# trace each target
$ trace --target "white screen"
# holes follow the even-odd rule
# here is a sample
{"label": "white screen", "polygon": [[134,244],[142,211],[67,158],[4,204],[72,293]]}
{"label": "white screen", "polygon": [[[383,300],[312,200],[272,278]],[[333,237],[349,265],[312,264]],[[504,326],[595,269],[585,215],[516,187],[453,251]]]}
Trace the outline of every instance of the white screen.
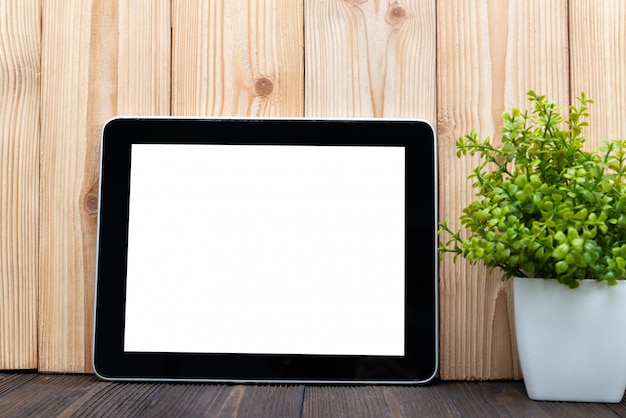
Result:
{"label": "white screen", "polygon": [[124,350],[131,352],[171,352],[404,356],[405,232],[405,152],[403,147],[188,145],[132,145],[132,157]]}

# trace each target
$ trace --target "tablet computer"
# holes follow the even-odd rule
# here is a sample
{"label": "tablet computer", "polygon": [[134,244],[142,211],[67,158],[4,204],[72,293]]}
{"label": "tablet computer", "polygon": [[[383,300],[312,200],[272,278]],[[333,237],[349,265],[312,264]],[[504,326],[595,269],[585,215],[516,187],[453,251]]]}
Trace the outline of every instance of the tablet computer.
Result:
{"label": "tablet computer", "polygon": [[105,379],[237,382],[360,383],[409,384],[428,382],[436,375],[438,362],[436,218],[437,187],[436,142],[432,127],[422,120],[353,120],[174,118],[114,118],[105,124],[102,134],[93,360],[95,374]]}

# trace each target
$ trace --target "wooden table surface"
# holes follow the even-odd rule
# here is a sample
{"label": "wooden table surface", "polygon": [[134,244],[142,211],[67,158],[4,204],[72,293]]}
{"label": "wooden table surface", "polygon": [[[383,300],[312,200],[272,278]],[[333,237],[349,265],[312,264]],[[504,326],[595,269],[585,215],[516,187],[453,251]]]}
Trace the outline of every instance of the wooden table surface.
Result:
{"label": "wooden table surface", "polygon": [[116,383],[103,381],[92,375],[60,375],[5,372],[0,374],[0,417],[43,416],[47,417],[106,416],[190,417],[197,416],[224,417],[445,417],[501,416],[506,417],[611,417],[626,416],[626,398],[619,404],[540,402],[529,400],[522,381],[457,382],[437,381],[425,386],[324,386],[302,385],[242,385],[171,383]]}

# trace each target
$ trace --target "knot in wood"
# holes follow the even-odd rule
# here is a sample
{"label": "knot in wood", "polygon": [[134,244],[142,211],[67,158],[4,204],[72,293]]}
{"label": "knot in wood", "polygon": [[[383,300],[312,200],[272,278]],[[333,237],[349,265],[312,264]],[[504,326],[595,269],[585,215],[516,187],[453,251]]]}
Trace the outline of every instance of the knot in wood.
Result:
{"label": "knot in wood", "polygon": [[265,96],[270,95],[273,91],[274,86],[272,81],[265,77],[262,77],[257,79],[254,86],[255,92],[256,95],[261,96]]}
{"label": "knot in wood", "polygon": [[96,215],[98,212],[98,195],[94,193],[88,193],[85,199],[85,209],[88,215]]}
{"label": "knot in wood", "polygon": [[399,5],[395,4],[390,7],[388,11],[385,19],[388,24],[393,25],[400,23],[406,19],[406,10]]}

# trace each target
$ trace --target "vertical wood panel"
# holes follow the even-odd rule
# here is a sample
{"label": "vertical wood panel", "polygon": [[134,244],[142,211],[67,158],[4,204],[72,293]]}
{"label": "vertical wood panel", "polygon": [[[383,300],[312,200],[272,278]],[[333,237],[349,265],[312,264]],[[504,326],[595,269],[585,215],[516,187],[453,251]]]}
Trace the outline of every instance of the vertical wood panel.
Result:
{"label": "vertical wood panel", "polygon": [[571,71],[572,81],[571,100],[574,101],[576,96],[583,91],[596,102],[590,108],[589,126],[585,132],[588,139],[587,148],[596,149],[604,140],[617,139],[626,139],[626,2],[619,0],[602,1],[584,0],[570,0],[571,53]]}
{"label": "vertical wood panel", "polygon": [[39,225],[39,155],[40,63],[40,14],[41,6],[39,0],[9,0],[0,3],[0,369],[25,369],[37,367],[37,257]]}
{"label": "vertical wood panel", "polygon": [[302,2],[290,0],[251,0],[245,1],[205,0],[174,0],[172,10],[172,113],[176,115],[265,116],[303,116]]}
{"label": "vertical wood panel", "polygon": [[409,0],[402,2],[374,0],[305,0],[305,35],[306,51],[305,112],[308,117],[398,117],[423,118],[434,122],[436,105],[436,37],[435,4],[434,0]]}
{"label": "vertical wood panel", "polygon": [[91,345],[97,204],[98,192],[97,188],[100,130],[103,123],[115,114],[169,114],[170,0],[132,2],[88,1],[45,1],[43,11],[42,58],[41,213],[40,265],[39,368],[43,371],[68,372],[91,372]]}
{"label": "vertical wood panel", "polygon": [[[566,1],[478,0],[463,2],[443,0],[437,2],[438,30],[438,116],[440,163],[440,219],[451,219],[450,224],[456,228],[461,211],[473,197],[467,177],[477,162],[468,158],[458,160],[455,154],[455,139],[474,128],[482,137],[491,136],[498,140],[502,111],[515,106],[526,108],[526,93],[530,88],[546,94],[564,105],[568,105],[568,29]],[[460,259],[454,265],[451,257],[446,257],[441,265],[440,277],[441,353],[441,377],[445,379],[496,379],[520,377],[512,318],[512,283],[502,283],[497,273],[490,276],[483,267],[469,265]]]}
{"label": "vertical wood panel", "polygon": [[[626,137],[626,5],[621,0],[497,1],[408,0],[404,2],[373,0],[285,0],[233,2],[213,0],[104,1],[6,0],[0,6],[0,368],[37,368],[37,312],[39,308],[39,359],[41,371],[90,371],[91,328],[97,199],[99,133],[103,121],[116,114],[166,115],[171,112],[180,115],[220,115],[374,117],[421,117],[438,122],[440,149],[440,217],[455,220],[471,197],[466,177],[474,163],[454,157],[454,139],[474,127],[483,137],[495,133],[503,109],[526,104],[525,93],[530,87],[565,104],[583,89],[593,100],[589,147],[609,138]],[[441,266],[441,376],[447,379],[487,379],[520,377],[511,320],[511,287],[479,269],[446,259]],[[173,39],[170,46],[170,1]]]}

